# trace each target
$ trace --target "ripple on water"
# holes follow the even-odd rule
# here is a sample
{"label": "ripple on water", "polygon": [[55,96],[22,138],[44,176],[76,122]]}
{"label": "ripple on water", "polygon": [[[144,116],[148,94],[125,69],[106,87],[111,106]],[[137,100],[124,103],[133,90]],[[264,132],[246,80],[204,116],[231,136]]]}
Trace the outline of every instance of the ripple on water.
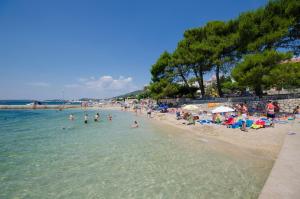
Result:
{"label": "ripple on water", "polygon": [[[56,111],[50,110],[37,110],[33,111],[0,111],[0,118],[8,118],[0,121],[0,198],[118,198],[257,198],[259,193],[270,170],[271,162],[245,153],[236,156],[218,149],[217,143],[187,136],[179,130],[156,126],[150,123],[145,119],[136,117],[129,113],[111,111],[101,111],[102,120],[97,124],[91,120],[96,111],[89,111],[90,122],[86,125],[83,124],[83,112],[79,110]],[[138,130],[129,128],[132,121],[138,119],[141,126]],[[76,120],[72,122],[67,120],[70,113],[75,115]],[[113,122],[106,121],[106,116],[113,113]]]}

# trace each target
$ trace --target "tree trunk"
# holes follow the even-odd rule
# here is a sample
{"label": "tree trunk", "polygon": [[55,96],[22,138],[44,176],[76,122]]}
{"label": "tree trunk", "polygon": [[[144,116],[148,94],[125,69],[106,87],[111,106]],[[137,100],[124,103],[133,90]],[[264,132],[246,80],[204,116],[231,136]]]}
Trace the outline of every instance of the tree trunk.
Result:
{"label": "tree trunk", "polygon": [[217,83],[216,81],[217,85],[217,89],[219,96],[219,97],[223,97],[223,92],[222,94],[220,79],[219,75],[220,71],[220,66],[217,65],[216,68],[216,79]]}
{"label": "tree trunk", "polygon": [[200,77],[200,81],[199,79],[200,83],[200,85],[199,83],[200,87],[202,96],[203,99],[205,96],[205,88],[203,78],[203,69],[201,65],[199,68]]}
{"label": "tree trunk", "polygon": [[203,73],[200,73],[199,71],[199,75],[197,70],[196,67],[193,67],[193,71],[196,77],[197,82],[199,85],[200,90],[201,92],[201,96],[204,97],[205,91],[204,92],[203,79]]}
{"label": "tree trunk", "polygon": [[257,85],[254,89],[256,95],[260,97],[262,97],[263,93],[261,85]]}
{"label": "tree trunk", "polygon": [[192,98],[195,98],[194,94],[191,89],[186,78],[185,77],[182,71],[179,69],[178,71],[180,76],[184,82],[187,87],[188,90],[192,96]]}

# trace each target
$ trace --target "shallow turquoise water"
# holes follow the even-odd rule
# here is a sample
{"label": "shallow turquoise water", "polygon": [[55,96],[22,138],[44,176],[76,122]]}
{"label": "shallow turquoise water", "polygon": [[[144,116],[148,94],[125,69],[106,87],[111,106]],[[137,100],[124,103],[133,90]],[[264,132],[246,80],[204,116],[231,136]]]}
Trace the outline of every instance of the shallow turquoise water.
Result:
{"label": "shallow turquoise water", "polygon": [[[90,120],[87,125],[83,124],[83,112],[79,110],[66,110],[62,111],[48,110],[22,110],[20,111],[0,111],[0,198],[28,198],[33,199],[52,198],[142,198],[257,198],[270,170],[271,162],[246,153],[231,154],[219,149],[214,142],[204,142],[179,130],[169,127],[162,128],[150,122],[145,118],[137,118],[130,113],[113,111],[101,111],[102,120],[98,123],[91,121],[96,111],[88,111]],[[137,129],[128,128],[136,118],[142,126]],[[68,116],[71,112],[75,115],[76,121],[68,121]],[[113,115],[113,122],[107,121],[106,117],[109,113]]]}

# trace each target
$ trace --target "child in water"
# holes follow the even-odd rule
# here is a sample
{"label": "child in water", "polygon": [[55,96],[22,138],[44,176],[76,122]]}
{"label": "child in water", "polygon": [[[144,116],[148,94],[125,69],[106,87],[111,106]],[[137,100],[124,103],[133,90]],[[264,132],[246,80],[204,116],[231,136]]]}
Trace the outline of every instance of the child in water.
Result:
{"label": "child in water", "polygon": [[112,117],[109,113],[108,120],[111,121],[112,121]]}

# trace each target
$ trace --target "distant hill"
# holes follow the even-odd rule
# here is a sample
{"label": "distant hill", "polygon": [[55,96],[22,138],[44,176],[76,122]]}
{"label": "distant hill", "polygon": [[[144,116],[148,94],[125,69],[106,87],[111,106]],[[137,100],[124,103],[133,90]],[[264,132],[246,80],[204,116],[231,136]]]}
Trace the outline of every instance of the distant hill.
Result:
{"label": "distant hill", "polygon": [[112,98],[124,98],[131,97],[135,97],[135,96],[140,94],[143,93],[143,90],[139,90],[131,92],[125,94],[114,97]]}

